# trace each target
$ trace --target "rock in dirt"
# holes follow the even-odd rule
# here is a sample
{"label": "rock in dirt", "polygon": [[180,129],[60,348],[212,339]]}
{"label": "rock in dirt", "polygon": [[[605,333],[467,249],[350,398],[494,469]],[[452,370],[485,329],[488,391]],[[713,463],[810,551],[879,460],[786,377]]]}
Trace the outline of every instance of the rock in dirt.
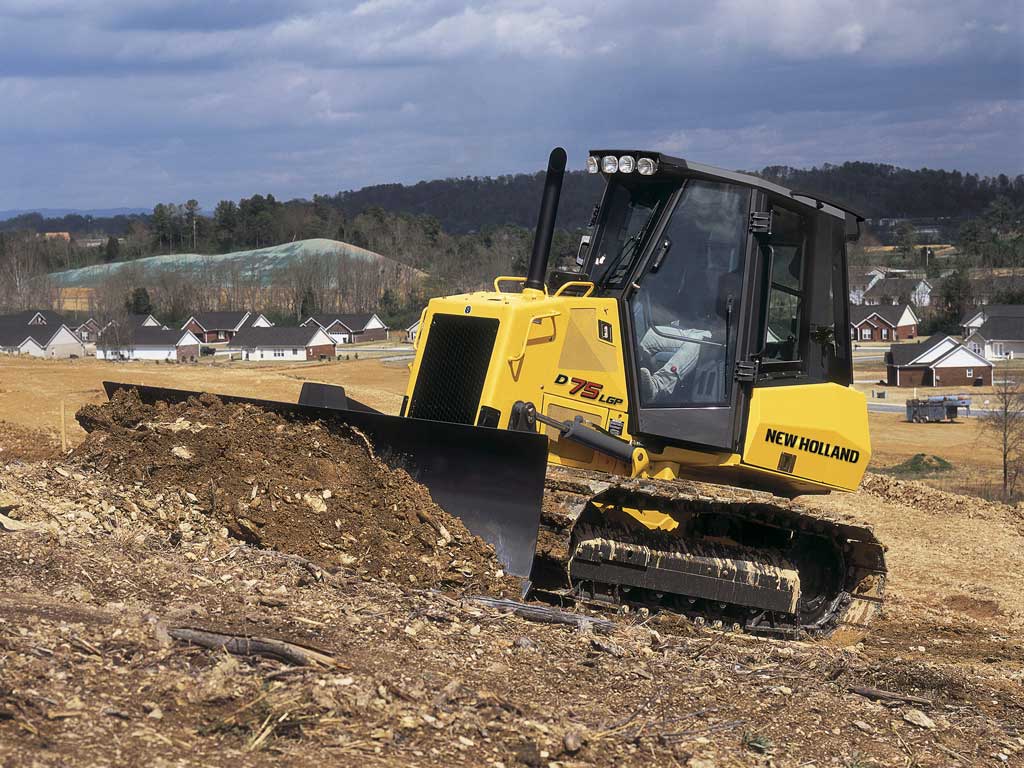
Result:
{"label": "rock in dirt", "polygon": [[[303,556],[330,570],[348,566],[367,577],[381,577],[400,584],[514,595],[519,587],[515,580],[501,575],[501,566],[492,549],[434,503],[428,491],[401,469],[391,468],[375,456],[364,435],[339,424],[292,421],[248,404],[226,404],[209,393],[179,404],[144,405],[133,391],[120,391],[106,404],[85,406],[76,417],[89,435],[71,456],[74,463],[103,472],[123,482],[138,482],[153,492],[181,496],[205,519],[211,532],[226,528],[230,535],[247,543]],[[181,429],[184,423],[203,427]]]}
{"label": "rock in dirt", "polygon": [[935,722],[923,712],[917,709],[909,709],[903,714],[903,719],[907,722],[922,728],[930,730],[934,729],[936,726]]}

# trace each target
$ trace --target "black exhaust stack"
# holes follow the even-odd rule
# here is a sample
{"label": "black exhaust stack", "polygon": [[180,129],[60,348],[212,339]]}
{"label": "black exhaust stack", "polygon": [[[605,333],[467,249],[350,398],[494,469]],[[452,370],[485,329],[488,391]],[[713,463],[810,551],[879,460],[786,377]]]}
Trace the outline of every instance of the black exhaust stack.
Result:
{"label": "black exhaust stack", "polygon": [[567,158],[566,151],[560,147],[556,147],[550,154],[545,183],[525,287],[543,291],[557,211]]}

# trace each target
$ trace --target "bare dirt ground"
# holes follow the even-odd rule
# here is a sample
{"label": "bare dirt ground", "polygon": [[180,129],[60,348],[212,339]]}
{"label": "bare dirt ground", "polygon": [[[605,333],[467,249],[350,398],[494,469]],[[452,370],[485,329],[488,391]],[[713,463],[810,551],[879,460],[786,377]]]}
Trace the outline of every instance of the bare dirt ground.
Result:
{"label": "bare dirt ground", "polygon": [[65,402],[69,442],[77,445],[85,436],[72,417],[81,406],[105,401],[101,383],[107,380],[296,402],[303,382],[308,380],[343,385],[351,396],[379,410],[390,413],[398,413],[408,377],[408,367],[402,362],[387,363],[376,360],[359,360],[303,363],[260,363],[224,362],[189,365],[158,364],[151,362],[114,363],[92,359],[68,360],[44,360],[0,355],[0,420],[47,433],[59,441],[61,425],[61,401]]}
{"label": "bare dirt ground", "polygon": [[[272,417],[211,402],[143,411],[126,402],[82,414],[92,432],[70,457],[24,460],[0,457],[0,557],[5,587],[0,596],[0,765],[410,765],[551,766],[631,765],[734,766],[960,766],[1021,764],[1024,752],[1024,523],[1019,510],[872,475],[858,494],[804,500],[806,504],[849,513],[871,524],[890,549],[888,607],[872,633],[856,645],[772,641],[699,628],[666,616],[603,616],[581,628],[532,622],[473,601],[474,595],[505,590],[486,549],[437,509],[414,483],[377,463],[357,435],[327,435],[320,427],[275,424]],[[197,631],[247,638],[232,650],[260,650],[271,655],[235,655],[195,644]],[[854,691],[881,688],[899,698],[878,701]],[[351,468],[329,473],[320,461]]]}

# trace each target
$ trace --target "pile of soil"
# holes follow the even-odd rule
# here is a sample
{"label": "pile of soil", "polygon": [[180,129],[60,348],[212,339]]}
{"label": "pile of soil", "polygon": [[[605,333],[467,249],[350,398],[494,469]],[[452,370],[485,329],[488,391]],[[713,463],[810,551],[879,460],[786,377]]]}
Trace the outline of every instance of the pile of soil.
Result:
{"label": "pile of soil", "polygon": [[47,433],[4,421],[0,421],[0,465],[9,460],[32,461],[39,461],[58,457],[60,453],[60,445],[58,439]]}
{"label": "pile of soil", "polygon": [[[300,555],[331,571],[343,568],[368,576],[419,587],[436,587],[514,595],[518,582],[504,574],[491,546],[469,533],[461,521],[435,505],[428,491],[403,470],[390,468],[377,458],[368,439],[354,428],[289,420],[251,405],[227,404],[211,394],[176,404],[143,405],[135,392],[124,391],[105,404],[84,406],[76,417],[89,436],[73,453],[72,460],[123,481],[136,482],[160,494],[176,494],[182,503],[204,514],[210,525],[252,545]],[[165,522],[179,538],[192,524],[169,519]]]}
{"label": "pile of soil", "polygon": [[1002,503],[990,501],[975,496],[953,493],[933,488],[922,483],[897,479],[882,473],[867,472],[862,480],[861,491],[891,504],[927,509],[937,514],[945,514],[961,517],[983,517],[988,514],[1009,511],[1015,516],[1020,517],[1019,511]]}

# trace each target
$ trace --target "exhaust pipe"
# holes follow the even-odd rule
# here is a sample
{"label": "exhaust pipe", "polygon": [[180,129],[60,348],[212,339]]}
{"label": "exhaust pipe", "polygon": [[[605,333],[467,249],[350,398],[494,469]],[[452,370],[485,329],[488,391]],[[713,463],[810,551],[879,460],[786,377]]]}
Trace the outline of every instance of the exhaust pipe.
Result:
{"label": "exhaust pipe", "polygon": [[545,180],[545,183],[525,285],[527,289],[543,290],[549,259],[551,245],[560,195],[567,159],[566,150],[557,146],[550,154]]}

